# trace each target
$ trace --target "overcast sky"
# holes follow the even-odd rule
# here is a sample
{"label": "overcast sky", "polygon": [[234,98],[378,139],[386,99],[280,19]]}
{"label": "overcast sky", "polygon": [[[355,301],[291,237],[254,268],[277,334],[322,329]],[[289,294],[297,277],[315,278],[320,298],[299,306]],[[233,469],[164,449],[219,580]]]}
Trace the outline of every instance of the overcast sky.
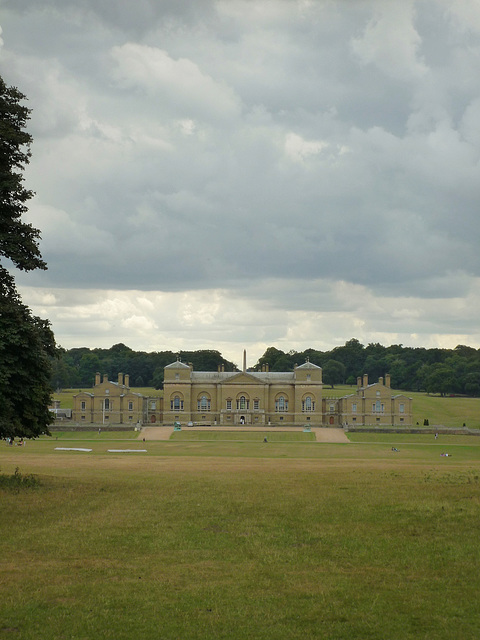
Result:
{"label": "overcast sky", "polygon": [[26,185],[36,192],[27,219],[42,231],[41,249],[49,271],[18,275],[21,294],[37,315],[50,319],[60,346],[108,347],[120,341],[139,351],[215,348],[238,364],[246,347],[250,366],[267,348],[328,350],[354,337],[365,343],[452,347],[462,343],[480,348],[480,3],[472,0],[221,0],[1,0],[1,76],[29,97],[33,157],[26,174]]}

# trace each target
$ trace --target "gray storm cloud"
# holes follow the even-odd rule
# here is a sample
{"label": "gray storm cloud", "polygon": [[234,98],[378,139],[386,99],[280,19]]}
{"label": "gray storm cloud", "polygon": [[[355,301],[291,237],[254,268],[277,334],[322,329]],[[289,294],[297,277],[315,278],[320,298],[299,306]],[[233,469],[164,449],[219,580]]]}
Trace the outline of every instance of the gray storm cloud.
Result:
{"label": "gray storm cloud", "polygon": [[[160,304],[161,292],[217,299],[215,313],[203,313],[197,325],[228,333],[232,317],[222,310],[236,296],[244,300],[243,326],[269,324],[266,314],[259,318],[254,310],[260,298],[265,313],[285,312],[270,340],[286,340],[297,326],[298,343],[318,339],[323,326],[328,340],[358,337],[438,343],[478,336],[473,320],[479,306],[477,297],[479,224],[477,210],[480,193],[479,135],[480,111],[478,60],[480,13],[467,2],[254,2],[142,2],[138,3],[48,2],[4,2],[1,51],[5,80],[22,88],[33,110],[31,128],[36,144],[26,180],[36,193],[28,218],[43,231],[42,249],[50,271],[21,279],[24,287],[86,291],[132,292],[145,291]],[[121,303],[109,309],[133,336],[162,329],[163,307],[135,316]],[[435,307],[435,321],[428,315],[437,300],[468,301],[456,325]],[[177,297],[179,327],[191,316]],[[57,304],[43,309],[55,319],[62,308]],[[385,322],[369,309],[388,309]],[[213,334],[198,333],[197,341],[214,340]],[[251,339],[268,345],[268,333]],[[64,310],[74,304],[68,295]]]}

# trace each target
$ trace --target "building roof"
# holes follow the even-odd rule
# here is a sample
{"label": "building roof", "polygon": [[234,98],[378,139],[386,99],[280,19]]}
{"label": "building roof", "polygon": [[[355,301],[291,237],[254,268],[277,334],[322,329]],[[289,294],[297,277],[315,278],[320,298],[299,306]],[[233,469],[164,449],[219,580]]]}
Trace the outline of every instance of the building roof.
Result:
{"label": "building roof", "polygon": [[297,367],[297,369],[320,369],[322,368],[312,363],[308,360],[305,363]]}
{"label": "building roof", "polygon": [[165,367],[165,369],[181,369],[185,370],[186,369],[190,369],[189,365],[183,363],[179,360],[177,360],[177,361],[170,364]]}
{"label": "building roof", "polygon": [[195,383],[204,383],[227,382],[228,380],[243,374],[258,380],[259,383],[285,382],[294,380],[294,372],[254,372],[250,371],[244,372],[239,371],[229,372],[209,372],[193,371],[191,374],[191,380]]}

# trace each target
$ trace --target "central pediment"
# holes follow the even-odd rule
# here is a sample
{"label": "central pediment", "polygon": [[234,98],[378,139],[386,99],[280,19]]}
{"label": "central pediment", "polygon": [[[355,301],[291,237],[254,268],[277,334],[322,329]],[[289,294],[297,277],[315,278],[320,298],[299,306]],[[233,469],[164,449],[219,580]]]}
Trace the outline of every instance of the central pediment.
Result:
{"label": "central pediment", "polygon": [[225,385],[232,384],[262,384],[262,382],[255,376],[245,372],[237,372],[239,373],[228,378],[224,383]]}

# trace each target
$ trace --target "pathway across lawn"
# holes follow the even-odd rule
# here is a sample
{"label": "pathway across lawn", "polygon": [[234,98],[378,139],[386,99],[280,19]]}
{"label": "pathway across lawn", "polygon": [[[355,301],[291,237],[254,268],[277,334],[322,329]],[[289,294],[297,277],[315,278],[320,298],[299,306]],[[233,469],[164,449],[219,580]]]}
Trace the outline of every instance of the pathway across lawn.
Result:
{"label": "pathway across lawn", "polygon": [[[247,431],[272,432],[289,432],[303,431],[303,427],[271,427],[266,426],[239,427],[209,426],[204,427],[200,426],[190,427],[182,426],[182,431],[214,431],[237,432]],[[322,428],[312,427],[312,431],[315,435],[317,442],[344,443],[350,443],[343,429],[335,428]],[[173,427],[165,427],[144,427],[139,435],[139,439],[152,440],[168,440],[174,431]]]}

